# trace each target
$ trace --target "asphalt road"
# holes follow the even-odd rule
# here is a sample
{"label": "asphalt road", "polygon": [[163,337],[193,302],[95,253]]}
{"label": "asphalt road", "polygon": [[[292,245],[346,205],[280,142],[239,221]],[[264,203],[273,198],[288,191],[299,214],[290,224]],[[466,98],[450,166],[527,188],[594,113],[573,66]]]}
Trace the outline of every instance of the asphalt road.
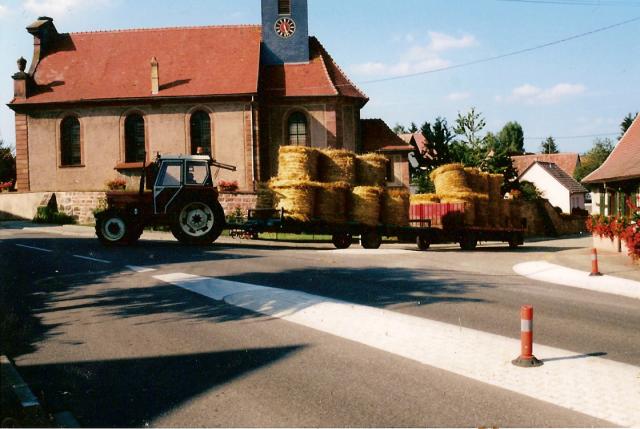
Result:
{"label": "asphalt road", "polygon": [[[0,229],[0,281],[4,288],[19,288],[33,311],[27,340],[13,352],[18,369],[51,412],[70,410],[83,426],[241,426],[245,427],[346,426],[496,426],[561,427],[612,426],[611,423],[428,366],[389,353],[285,321],[256,314],[194,294],[154,279],[153,275],[179,272],[293,290],[380,308],[518,339],[520,305],[535,305],[535,342],[583,354],[597,354],[609,360],[640,366],[640,304],[637,300],[536,282],[517,276],[510,267],[519,262],[546,259],[552,254],[585,245],[580,239],[533,243],[517,251],[488,245],[477,252],[461,252],[453,247],[439,246],[426,253],[415,252],[411,246],[392,245],[366,254],[356,246],[346,251],[334,251],[330,245],[294,245],[228,241],[206,248],[186,248],[173,241],[143,240],[133,248],[104,248],[92,237],[62,236],[29,231]],[[136,272],[138,266],[153,268],[154,272]]]}

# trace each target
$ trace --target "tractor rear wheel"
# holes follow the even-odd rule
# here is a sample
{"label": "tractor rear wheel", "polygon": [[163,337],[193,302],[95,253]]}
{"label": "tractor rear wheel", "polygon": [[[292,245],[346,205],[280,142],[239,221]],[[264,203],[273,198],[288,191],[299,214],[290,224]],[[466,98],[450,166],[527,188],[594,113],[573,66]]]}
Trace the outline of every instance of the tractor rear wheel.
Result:
{"label": "tractor rear wheel", "polygon": [[132,240],[134,232],[131,222],[121,212],[114,210],[107,210],[97,216],[95,230],[96,230],[96,234],[101,242],[106,245],[127,245],[136,241],[139,235],[133,240]]}
{"label": "tractor rear wheel", "polygon": [[192,245],[205,245],[210,244],[216,240],[221,234],[226,224],[224,212],[219,202],[191,201],[178,206],[179,208],[172,213],[171,231],[176,239],[185,244]]}

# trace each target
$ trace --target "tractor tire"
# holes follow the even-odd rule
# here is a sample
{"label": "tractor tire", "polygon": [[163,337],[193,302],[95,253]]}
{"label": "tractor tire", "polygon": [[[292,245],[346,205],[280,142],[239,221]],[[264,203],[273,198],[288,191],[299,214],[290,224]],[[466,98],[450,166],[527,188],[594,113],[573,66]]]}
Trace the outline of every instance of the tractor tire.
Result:
{"label": "tractor tire", "polygon": [[107,210],[97,216],[95,229],[98,239],[105,245],[128,245],[137,240],[131,240],[137,231],[133,226],[130,220],[122,213],[116,210]]}
{"label": "tractor tire", "polygon": [[183,244],[192,245],[207,245],[212,243],[218,239],[225,227],[226,223],[223,209],[218,201],[190,201],[178,205],[178,209],[173,211],[171,217],[171,231],[175,238]]}
{"label": "tractor tire", "polygon": [[337,233],[332,235],[332,242],[337,249],[346,249],[350,247],[352,243],[352,235],[348,233]]}
{"label": "tractor tire", "polygon": [[366,231],[361,234],[360,241],[361,246],[366,249],[379,249],[382,243],[382,240],[379,234],[375,231]]}

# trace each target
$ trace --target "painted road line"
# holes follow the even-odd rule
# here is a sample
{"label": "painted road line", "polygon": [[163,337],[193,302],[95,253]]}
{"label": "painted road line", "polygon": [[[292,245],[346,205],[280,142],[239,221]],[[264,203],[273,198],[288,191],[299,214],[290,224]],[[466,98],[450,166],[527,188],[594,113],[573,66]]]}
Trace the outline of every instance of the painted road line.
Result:
{"label": "painted road line", "polygon": [[412,250],[400,249],[371,249],[356,248],[352,249],[338,249],[318,250],[314,252],[347,255],[354,255],[379,256],[396,255],[411,254],[415,255],[417,252]]}
{"label": "painted road line", "polygon": [[100,259],[90,257],[79,255],[73,255],[74,257],[85,260],[97,262],[105,264],[110,264],[111,262],[111,261]]}
{"label": "painted road line", "polygon": [[20,244],[16,244],[16,246],[33,250],[35,250],[50,253],[54,252],[53,251],[48,249],[41,248],[33,246],[31,246]]}
{"label": "painted road line", "polygon": [[578,288],[633,298],[640,299],[640,282],[606,275],[599,277],[589,276],[588,272],[581,271],[560,266],[543,261],[536,261],[517,264],[512,269],[518,274],[531,279]]}
{"label": "painted road line", "polygon": [[[640,427],[640,367],[633,366],[569,351],[535,344],[537,358],[549,361],[542,367],[530,369],[516,367],[510,363],[521,348],[518,340],[382,309],[359,305],[304,293],[186,274],[174,273],[153,278],[234,306],[281,319],[373,347],[479,381],[608,421],[621,426]],[[517,311],[514,310],[514,328],[517,329]]]}
{"label": "painted road line", "polygon": [[132,271],[139,273],[144,273],[156,271],[156,269],[131,265],[129,265],[125,266]]}

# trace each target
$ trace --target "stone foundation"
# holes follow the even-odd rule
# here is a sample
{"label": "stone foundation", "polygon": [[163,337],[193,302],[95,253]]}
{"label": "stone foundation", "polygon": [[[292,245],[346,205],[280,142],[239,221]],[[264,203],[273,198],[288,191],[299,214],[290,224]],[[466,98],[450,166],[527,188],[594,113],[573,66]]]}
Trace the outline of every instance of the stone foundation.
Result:
{"label": "stone foundation", "polygon": [[74,217],[79,224],[95,224],[93,212],[100,204],[105,205],[106,194],[103,192],[55,192],[59,212],[65,213]]}
{"label": "stone foundation", "polygon": [[221,192],[219,196],[219,201],[223,208],[226,215],[228,216],[233,215],[238,208],[245,218],[249,209],[256,209],[257,199],[257,195],[253,193],[233,192]]}

